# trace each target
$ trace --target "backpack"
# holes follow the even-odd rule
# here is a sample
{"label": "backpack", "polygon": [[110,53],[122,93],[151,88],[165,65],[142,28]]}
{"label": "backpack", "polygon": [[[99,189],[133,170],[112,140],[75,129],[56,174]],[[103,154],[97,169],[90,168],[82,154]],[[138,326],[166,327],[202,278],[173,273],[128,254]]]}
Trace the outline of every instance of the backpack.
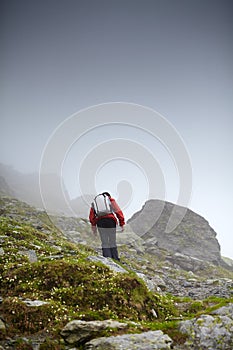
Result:
{"label": "backpack", "polygon": [[97,195],[94,199],[92,206],[94,210],[96,215],[99,217],[107,215],[113,212],[110,199],[109,198],[106,194],[102,193],[102,194]]}

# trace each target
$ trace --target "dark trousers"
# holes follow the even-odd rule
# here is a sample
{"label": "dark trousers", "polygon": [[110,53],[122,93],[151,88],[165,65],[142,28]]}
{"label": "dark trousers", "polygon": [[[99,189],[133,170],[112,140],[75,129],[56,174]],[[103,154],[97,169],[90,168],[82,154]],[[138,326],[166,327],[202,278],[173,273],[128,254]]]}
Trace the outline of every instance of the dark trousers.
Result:
{"label": "dark trousers", "polygon": [[119,260],[118,252],[116,242],[116,223],[113,219],[109,218],[104,218],[99,220],[98,219],[97,225],[101,240],[103,256],[112,258],[116,260]]}

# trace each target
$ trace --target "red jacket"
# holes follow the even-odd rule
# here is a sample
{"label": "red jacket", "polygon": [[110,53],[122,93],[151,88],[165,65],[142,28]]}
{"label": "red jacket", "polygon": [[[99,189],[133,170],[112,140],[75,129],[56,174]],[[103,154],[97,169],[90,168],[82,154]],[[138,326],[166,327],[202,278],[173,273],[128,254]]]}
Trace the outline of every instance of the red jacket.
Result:
{"label": "red jacket", "polygon": [[112,213],[99,217],[96,216],[93,208],[91,206],[89,217],[90,222],[92,226],[96,226],[97,223],[99,219],[106,218],[112,218],[117,224],[119,220],[119,226],[124,226],[125,224],[124,216],[123,213],[118,205],[114,199],[110,197],[111,205],[113,210],[116,215],[116,216]]}

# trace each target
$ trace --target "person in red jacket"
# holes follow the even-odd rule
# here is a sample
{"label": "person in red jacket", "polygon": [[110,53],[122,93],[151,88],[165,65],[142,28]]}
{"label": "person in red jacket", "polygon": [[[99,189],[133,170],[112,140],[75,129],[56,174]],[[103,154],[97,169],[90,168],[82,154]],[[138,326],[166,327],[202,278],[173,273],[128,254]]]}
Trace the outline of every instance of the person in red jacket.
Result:
{"label": "person in red jacket", "polygon": [[104,257],[109,257],[116,260],[120,260],[118,255],[118,251],[116,241],[116,225],[119,223],[123,232],[124,228],[125,222],[124,216],[122,211],[115,200],[108,192],[104,192],[103,195],[108,196],[111,204],[112,212],[108,214],[102,216],[98,216],[93,206],[91,206],[89,216],[90,224],[91,222],[92,231],[95,235],[97,232],[97,228],[100,235],[102,246],[102,252]]}

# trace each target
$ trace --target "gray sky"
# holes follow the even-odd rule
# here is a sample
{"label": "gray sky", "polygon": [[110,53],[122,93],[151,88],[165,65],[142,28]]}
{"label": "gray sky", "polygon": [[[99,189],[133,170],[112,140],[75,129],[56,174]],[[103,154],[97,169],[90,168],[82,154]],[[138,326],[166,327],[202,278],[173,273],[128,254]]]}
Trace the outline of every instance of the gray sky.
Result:
{"label": "gray sky", "polygon": [[[232,0],[167,0],[125,1],[31,0],[2,0],[0,4],[1,48],[1,91],[0,102],[1,118],[0,141],[0,162],[13,165],[17,170],[24,172],[38,171],[42,152],[48,139],[57,127],[69,117],[81,109],[98,104],[113,102],[129,102],[149,107],[157,111],[173,125],[184,141],[191,160],[193,173],[193,184],[192,197],[189,207],[206,218],[218,234],[218,238],[222,248],[222,254],[233,258],[232,218],[233,171],[232,158],[233,140],[232,136],[233,122],[233,6]],[[166,199],[175,202],[175,194],[169,192],[178,183],[168,178],[168,195]],[[114,182],[126,179],[130,182],[131,171],[127,163],[127,174],[121,174]],[[114,172],[113,163],[101,170],[106,178]],[[135,197],[136,207],[140,209],[144,199],[139,193]],[[137,181],[141,183],[142,171],[134,177],[133,191]],[[138,138],[133,132],[126,135],[126,128],[122,133],[124,138]],[[67,176],[67,187],[73,180],[72,175]],[[162,151],[155,155],[162,164]],[[143,142],[139,137],[141,143],[148,147],[147,141]],[[113,138],[114,130],[107,137]],[[90,150],[82,147],[85,154]],[[147,187],[143,184],[141,190]],[[165,172],[169,167],[164,166]]]}

